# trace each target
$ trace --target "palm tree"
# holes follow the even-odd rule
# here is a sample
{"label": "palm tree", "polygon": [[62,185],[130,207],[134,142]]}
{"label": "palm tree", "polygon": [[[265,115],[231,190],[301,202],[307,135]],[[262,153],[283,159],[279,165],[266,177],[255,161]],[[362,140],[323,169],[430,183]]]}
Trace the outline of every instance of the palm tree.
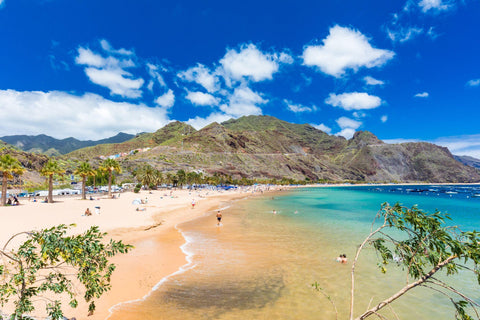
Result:
{"label": "palm tree", "polygon": [[108,158],[109,159],[104,160],[99,169],[103,171],[108,173],[108,197],[111,197],[111,190],[112,176],[114,171],[118,173],[121,173],[121,168],[119,164],[116,160]]}
{"label": "palm tree", "polygon": [[85,191],[86,183],[87,176],[95,176],[96,171],[94,170],[88,162],[82,162],[78,168],[76,169],[74,173],[81,176],[82,178],[82,199],[86,200],[86,195]]}
{"label": "palm tree", "polygon": [[54,174],[58,174],[62,176],[65,171],[60,166],[58,162],[50,159],[44,166],[40,171],[41,175],[48,177],[48,182],[49,186],[48,193],[48,203],[53,203],[53,178]]}
{"label": "palm tree", "polygon": [[3,179],[2,182],[2,191],[1,202],[2,206],[6,205],[7,184],[7,180],[13,178],[13,174],[22,175],[25,169],[21,166],[21,163],[17,159],[12,157],[8,153],[0,157],[0,171],[2,174]]}
{"label": "palm tree", "polygon": [[178,184],[181,188],[186,182],[186,178],[187,180],[186,173],[183,169],[181,169],[177,171],[176,175],[178,179],[177,185]]}
{"label": "palm tree", "polygon": [[137,179],[142,185],[147,187],[147,188],[151,185],[155,183],[155,171],[156,171],[151,165],[147,164],[146,164],[138,170],[136,172],[136,177]]}

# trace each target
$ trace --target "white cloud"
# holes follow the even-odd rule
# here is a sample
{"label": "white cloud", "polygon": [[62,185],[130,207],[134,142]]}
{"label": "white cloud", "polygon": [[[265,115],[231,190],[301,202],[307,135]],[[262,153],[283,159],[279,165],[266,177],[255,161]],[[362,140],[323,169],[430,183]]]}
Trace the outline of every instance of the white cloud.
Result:
{"label": "white cloud", "polygon": [[329,96],[324,102],[336,107],[340,107],[347,111],[352,110],[361,110],[372,109],[376,108],[380,106],[382,102],[380,98],[363,92],[354,92],[350,93],[345,93],[337,95],[331,92]]}
{"label": "white cloud", "polygon": [[86,139],[97,140],[115,135],[121,132],[133,134],[140,132],[153,132],[168,123],[167,110],[163,108],[152,108],[142,104],[134,104],[123,102],[113,102],[95,94],[87,93],[82,96],[78,96],[63,92],[55,91],[48,92],[30,91],[0,90],[0,114],[7,114],[9,119],[0,125],[0,136],[20,134],[34,135],[45,134],[58,138],[74,137],[78,139]]}
{"label": "white cloud", "polygon": [[[160,67],[149,63],[147,63],[147,68],[150,76],[162,87],[166,87],[166,84],[162,76],[158,71]],[[149,83],[149,90],[152,91],[153,89],[154,82],[151,80]]]}
{"label": "white cloud", "polygon": [[480,85],[480,79],[471,79],[473,80],[469,80],[466,84],[466,85],[471,87],[475,87]]}
{"label": "white cloud", "polygon": [[138,98],[142,96],[142,91],[138,90],[143,86],[144,80],[141,78],[136,78],[129,72],[124,69],[136,67],[133,58],[133,52],[124,49],[114,50],[106,40],[101,40],[100,43],[102,48],[107,55],[107,57],[102,56],[102,54],[96,53],[88,48],[79,47],[77,56],[75,60],[78,65],[85,65],[85,72],[90,81],[94,83],[109,89],[111,95],[118,95],[127,98]]}
{"label": "white cloud", "polygon": [[411,26],[405,27],[397,25],[395,27],[391,28],[387,28],[387,34],[390,39],[395,42],[405,42],[411,40],[425,32],[424,31],[423,28],[415,27]]}
{"label": "white cloud", "polygon": [[208,92],[212,93],[218,91],[220,87],[220,85],[218,77],[215,73],[211,72],[208,68],[201,64],[197,64],[197,66],[190,68],[185,71],[179,72],[177,75],[180,79],[191,82],[195,82],[205,88]]}
{"label": "white cloud", "polygon": [[431,10],[434,11],[444,11],[448,10],[452,8],[452,4],[450,3],[446,3],[441,0],[421,0],[418,4],[422,11],[425,13]]}
{"label": "white cloud", "polygon": [[311,112],[317,108],[315,106],[311,107],[306,106],[299,104],[295,104],[292,102],[288,100],[284,99],[284,102],[287,106],[289,110],[295,113],[304,112]]}
{"label": "white cloud", "polygon": [[347,139],[351,139],[355,133],[356,131],[355,129],[351,128],[346,128],[344,129],[343,129],[339,132],[335,134],[338,136],[342,136],[346,138]]}
{"label": "white cloud", "polygon": [[101,41],[100,39],[100,44],[103,50],[104,50],[111,53],[122,55],[133,55],[134,53],[133,51],[127,50],[123,48],[117,50],[113,48],[107,40],[103,39]]}
{"label": "white cloud", "polygon": [[220,123],[228,120],[232,118],[231,116],[221,113],[213,113],[206,117],[207,118],[196,117],[188,120],[187,123],[192,126],[196,129],[199,130],[208,125],[214,122]]}
{"label": "white cloud", "polygon": [[347,117],[342,117],[336,120],[336,121],[338,125],[339,125],[341,129],[350,128],[355,129],[359,128],[362,124],[363,123],[349,118]]}
{"label": "white cloud", "polygon": [[[466,135],[460,136],[442,137],[428,141],[423,140],[424,142],[428,142],[433,143],[440,146],[447,147],[452,154],[459,155],[465,155],[473,157],[480,159],[480,133],[475,135]],[[419,139],[381,139],[386,143],[393,144],[397,143],[418,142],[423,141]]]}
{"label": "white cloud", "polygon": [[215,106],[219,104],[219,99],[214,97],[210,94],[201,92],[191,92],[189,91],[186,97],[190,102],[196,105],[205,106]]}
{"label": "white cloud", "polygon": [[345,74],[347,69],[351,69],[356,72],[361,67],[371,68],[381,66],[391,59],[395,54],[394,52],[387,50],[373,48],[370,44],[368,38],[358,31],[353,29],[343,27],[336,25],[330,29],[330,34],[323,41],[323,45],[311,45],[304,48],[303,56],[304,64],[308,66],[316,67],[325,73],[338,78]]}
{"label": "white cloud", "polygon": [[93,53],[90,49],[82,47],[78,48],[78,55],[75,59],[76,63],[78,64],[91,66],[98,67],[102,67],[106,65],[107,63],[106,59],[105,59],[100,55]]}
{"label": "white cloud", "polygon": [[123,97],[132,98],[138,98],[142,96],[142,91],[138,89],[143,85],[144,81],[142,78],[134,79],[127,78],[124,76],[130,76],[131,74],[121,69],[99,69],[91,67],[84,70],[86,74],[92,82],[101,86],[107,87],[112,95],[119,95]]}
{"label": "white cloud", "polygon": [[474,157],[480,159],[480,134],[475,135],[454,136],[450,137],[443,137],[433,140],[432,142],[438,145],[448,148],[452,154],[459,155],[466,155]]}
{"label": "white cloud", "polygon": [[384,81],[376,79],[370,76],[366,76],[363,78],[367,85],[384,85],[385,83]]}
{"label": "white cloud", "polygon": [[421,98],[425,98],[429,97],[429,93],[427,92],[421,92],[423,93],[418,93],[413,96],[416,97]]}
{"label": "white cloud", "polygon": [[317,129],[327,133],[330,134],[332,130],[332,129],[322,123],[323,124],[310,124]]}
{"label": "white cloud", "polygon": [[279,68],[279,63],[292,63],[293,59],[287,53],[279,54],[281,55],[264,53],[257,48],[254,44],[248,44],[241,47],[239,51],[230,48],[220,62],[226,77],[236,80],[242,80],[244,77],[252,80],[256,82],[266,80],[272,79],[273,74],[277,72]]}
{"label": "white cloud", "polygon": [[387,115],[383,115],[380,119],[382,123],[383,123],[387,122],[388,118],[388,116]]}
{"label": "white cloud", "polygon": [[156,97],[155,103],[160,106],[167,108],[169,108],[173,106],[175,101],[175,97],[173,92],[170,88],[167,92],[157,98]]}
{"label": "white cloud", "polygon": [[338,125],[341,129],[342,130],[334,135],[341,136],[342,136],[348,139],[352,138],[357,128],[358,129],[362,124],[363,123],[346,117],[340,117],[340,118],[336,120],[336,121]]}
{"label": "white cloud", "polygon": [[233,117],[238,117],[246,115],[262,115],[262,109],[258,105],[267,103],[269,101],[264,99],[257,93],[253,91],[247,87],[240,87],[235,89],[233,93],[229,98],[229,104],[224,104],[220,106],[220,110],[229,115]]}

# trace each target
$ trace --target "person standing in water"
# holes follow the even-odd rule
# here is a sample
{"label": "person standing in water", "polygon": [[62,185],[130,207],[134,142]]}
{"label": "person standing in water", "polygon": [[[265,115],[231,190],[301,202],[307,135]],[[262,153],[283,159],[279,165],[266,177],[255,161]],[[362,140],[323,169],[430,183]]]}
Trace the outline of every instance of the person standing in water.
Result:
{"label": "person standing in water", "polygon": [[220,226],[221,224],[222,215],[220,211],[221,210],[219,210],[216,215],[217,221],[217,226]]}

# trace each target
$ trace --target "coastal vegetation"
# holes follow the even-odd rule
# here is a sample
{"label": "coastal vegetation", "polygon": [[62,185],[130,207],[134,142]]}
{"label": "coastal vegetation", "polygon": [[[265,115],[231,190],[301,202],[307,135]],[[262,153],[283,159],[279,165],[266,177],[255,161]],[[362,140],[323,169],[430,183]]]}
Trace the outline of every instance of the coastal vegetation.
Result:
{"label": "coastal vegetation", "polygon": [[75,174],[81,176],[82,180],[82,199],[86,200],[86,191],[85,193],[86,187],[86,180],[88,176],[95,176],[96,172],[91,166],[88,162],[82,162],[79,167],[75,170]]}
{"label": "coastal vegetation", "polygon": [[[63,319],[61,297],[67,297],[69,306],[76,308],[78,304],[77,295],[79,283],[83,288],[83,298],[88,304],[88,314],[93,314],[95,307],[95,300],[111,288],[110,282],[111,276],[115,269],[115,265],[109,262],[110,258],[119,253],[126,253],[133,247],[120,241],[111,240],[107,243],[104,238],[106,234],[99,231],[98,227],[93,227],[81,234],[67,237],[67,232],[71,226],[60,225],[39,231],[23,232],[13,235],[0,250],[0,305],[4,306],[9,303],[14,306],[14,310],[11,314],[11,319],[23,320],[30,319],[32,314],[39,305],[43,305],[48,316],[52,319]],[[23,242],[16,250],[8,247],[19,239],[23,239]]]}
{"label": "coastal vegetation", "polygon": [[121,169],[120,165],[116,160],[108,158],[108,159],[104,160],[99,168],[99,170],[107,173],[108,175],[108,196],[111,197],[112,176],[114,172],[119,173],[121,173]]}
{"label": "coastal vegetation", "polygon": [[19,175],[23,174],[25,170],[21,165],[19,161],[8,154],[0,156],[0,172],[2,175],[2,186],[1,205],[4,206],[6,205],[7,193],[7,185],[8,179],[12,179],[14,174]]}
{"label": "coastal vegetation", "polygon": [[50,159],[44,166],[40,171],[40,175],[48,177],[48,198],[47,196],[48,203],[53,203],[53,179],[54,175],[62,175],[66,172],[65,171],[59,164],[59,162],[54,160]]}

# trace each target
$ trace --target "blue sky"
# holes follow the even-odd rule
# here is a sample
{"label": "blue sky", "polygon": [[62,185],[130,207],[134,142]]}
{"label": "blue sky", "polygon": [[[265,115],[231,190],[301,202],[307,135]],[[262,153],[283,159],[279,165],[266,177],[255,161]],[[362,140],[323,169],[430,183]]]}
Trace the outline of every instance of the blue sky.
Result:
{"label": "blue sky", "polygon": [[2,116],[0,136],[18,134],[46,134],[57,138],[100,139],[122,132],[133,133],[154,131],[173,120],[186,121],[198,129],[214,121],[220,122],[245,115],[270,115],[293,123],[309,123],[328,133],[350,138],[356,130],[369,130],[385,141],[427,141],[449,147],[453,153],[480,157],[480,132],[478,122],[480,115],[480,0],[324,1],[192,1],[116,0],[0,0],[0,112]]}

